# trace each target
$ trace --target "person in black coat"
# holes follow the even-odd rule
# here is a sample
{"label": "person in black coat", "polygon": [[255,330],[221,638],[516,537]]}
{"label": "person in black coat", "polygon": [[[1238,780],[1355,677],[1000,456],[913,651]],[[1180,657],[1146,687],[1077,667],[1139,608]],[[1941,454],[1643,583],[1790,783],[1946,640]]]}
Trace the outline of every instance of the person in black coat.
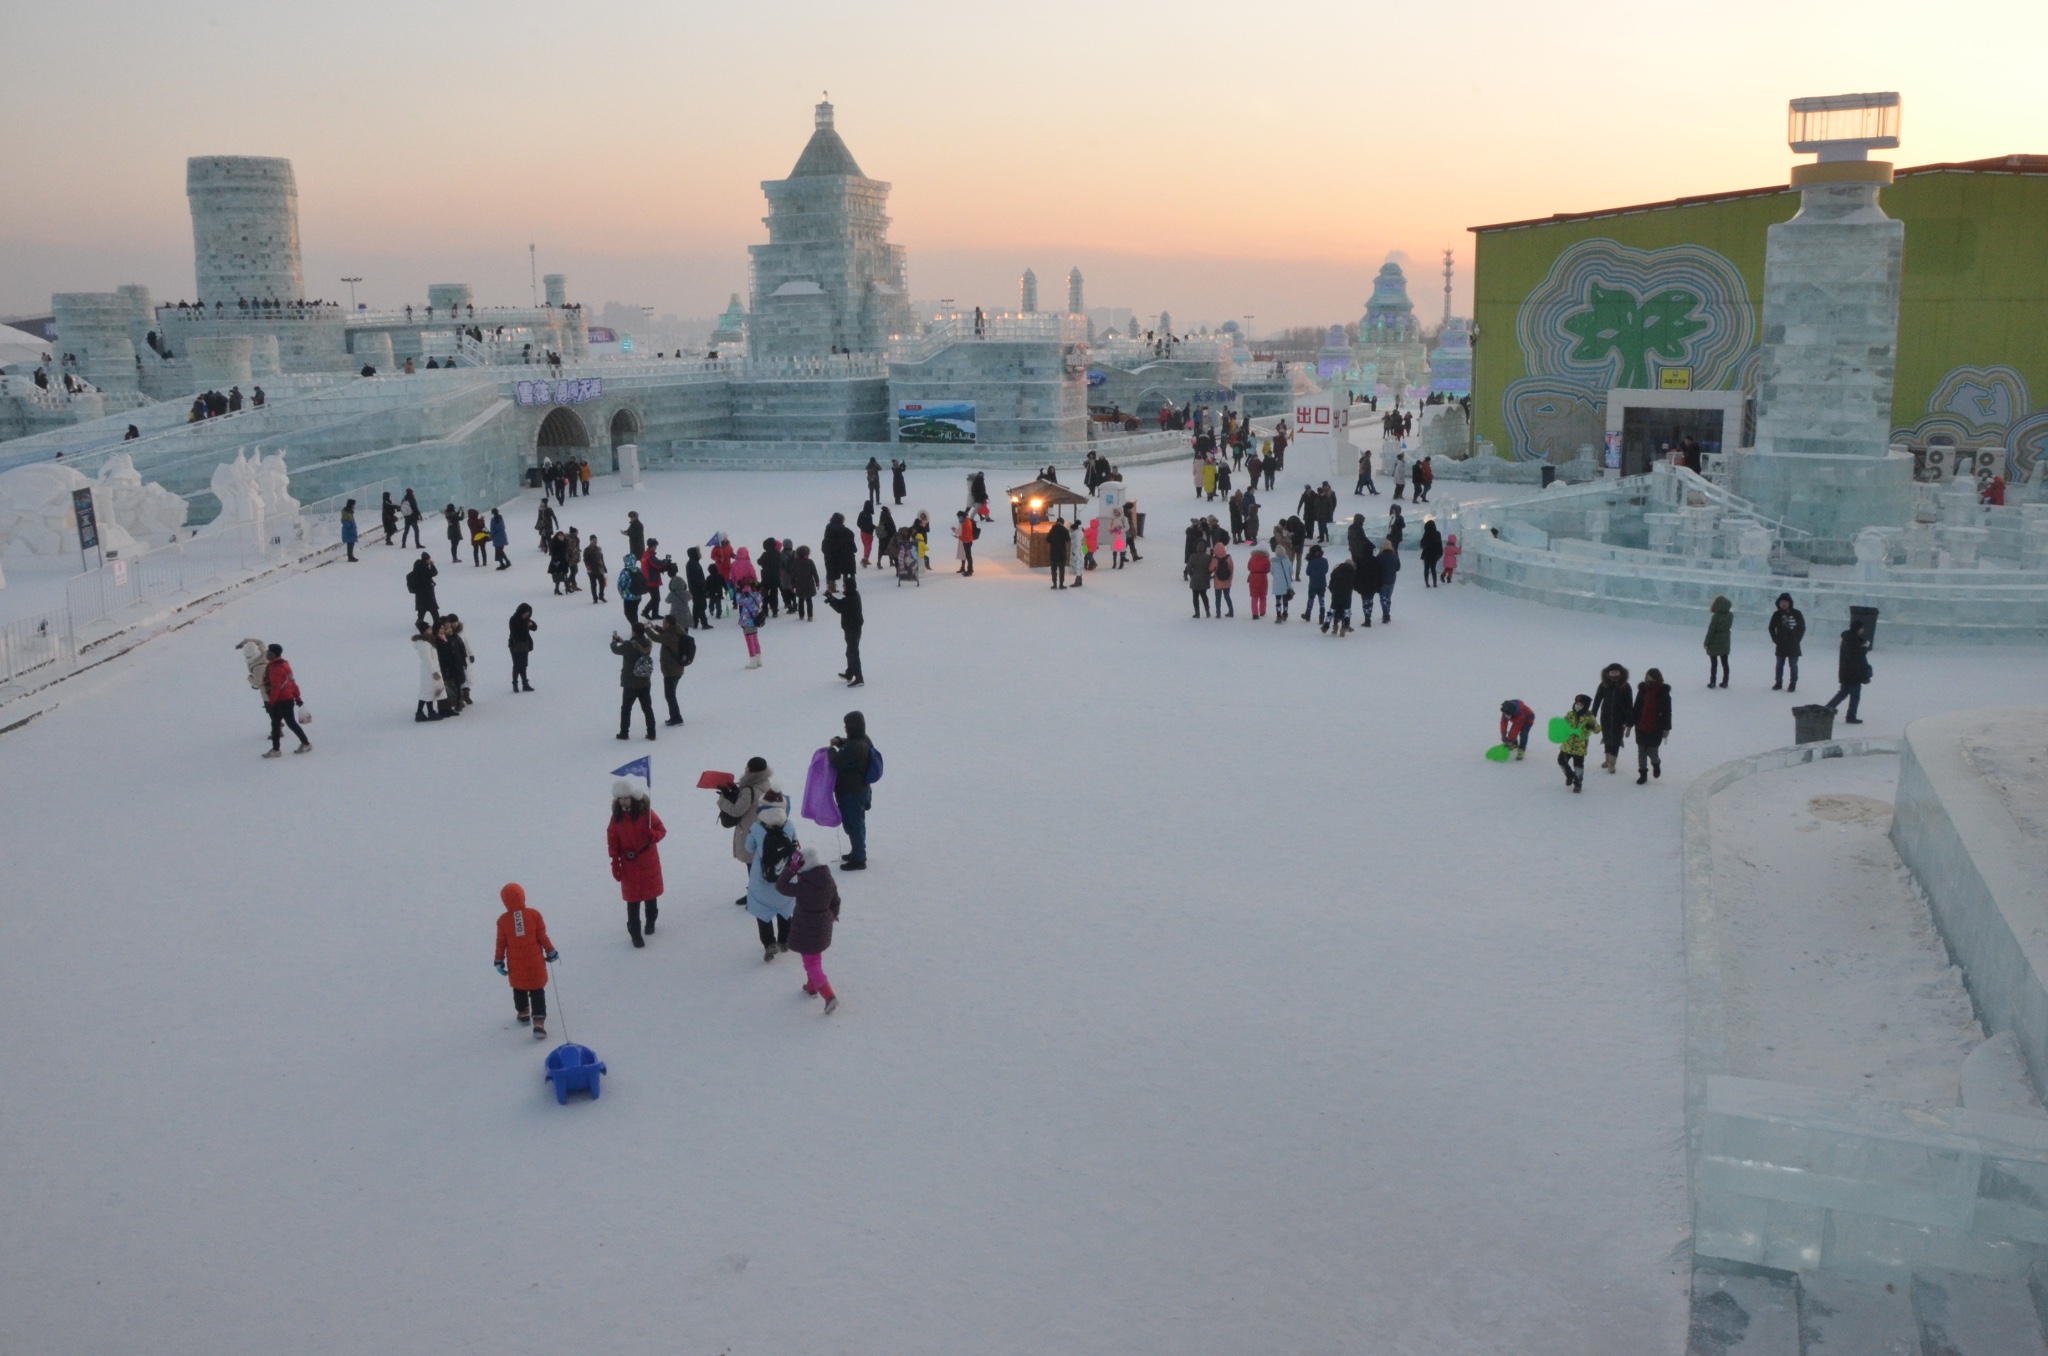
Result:
{"label": "person in black coat", "polygon": [[[1776,676],[1772,690],[1787,690],[1796,692],[1802,641],[1806,630],[1804,615],[1793,604],[1792,595],[1782,592],[1778,597],[1767,627],[1768,633],[1774,644],[1776,659]],[[1786,688],[1786,674],[1789,663],[1790,687]]]}
{"label": "person in black coat", "polygon": [[892,459],[891,465],[892,479],[892,495],[895,504],[899,506],[903,504],[907,491],[906,478],[907,464],[899,459]]}
{"label": "person in black coat", "polygon": [[1638,785],[1644,785],[1652,775],[1661,778],[1660,747],[1672,728],[1671,692],[1659,669],[1649,668],[1638,688],[1630,720],[1634,730],[1638,753]]}
{"label": "person in black coat", "polygon": [[877,459],[871,456],[866,465],[866,474],[867,496],[869,500],[878,502],[881,498],[880,489],[880,481],[881,465]]}
{"label": "person in black coat", "polygon": [[842,870],[860,870],[866,867],[865,815],[873,802],[869,776],[873,747],[866,730],[864,713],[853,710],[844,716],[844,735],[829,740],[828,761],[835,774],[834,794],[852,850],[842,859]]}
{"label": "person in black coat", "polygon": [[707,578],[701,562],[701,549],[693,546],[687,549],[684,575],[691,602],[691,624],[696,629],[711,629],[706,616],[706,608],[708,591]]}
{"label": "person in black coat", "polygon": [[1382,546],[1377,558],[1378,583],[1377,592],[1380,604],[1382,623],[1391,624],[1391,601],[1401,564],[1395,539],[1389,538]]}
{"label": "person in black coat", "polygon": [[1852,625],[1841,633],[1838,666],[1839,691],[1825,704],[1832,711],[1846,698],[1849,705],[1845,723],[1852,724],[1862,723],[1858,714],[1862,687],[1872,679],[1873,673],[1867,657],[1870,644],[1859,625]]}
{"label": "person in black coat", "polygon": [[850,573],[846,579],[846,589],[843,597],[835,597],[828,592],[825,599],[828,606],[838,612],[846,646],[846,669],[838,675],[847,681],[849,688],[864,685],[859,649],[864,619],[862,601],[857,589],[857,581]]}
{"label": "person in black coat", "polygon": [[1369,630],[1373,624],[1373,601],[1381,592],[1385,579],[1385,563],[1368,542],[1364,542],[1354,559],[1354,585],[1360,600],[1360,626]]}
{"label": "person in black coat", "polygon": [[853,579],[857,566],[856,544],[853,530],[845,523],[844,513],[834,513],[822,534],[820,552],[823,558],[826,578],[826,595],[829,599],[836,591],[839,579]]}
{"label": "person in black coat", "polygon": [[772,537],[765,540],[756,561],[763,605],[763,615],[771,617],[780,616],[783,572],[783,564],[778,540]]}
{"label": "person in black coat", "polygon": [[1435,588],[1438,583],[1438,565],[1444,553],[1444,545],[1442,536],[1433,517],[1427,517],[1424,522],[1419,541],[1419,552],[1424,571],[1423,580],[1425,588]]}
{"label": "person in black coat", "polygon": [[406,577],[406,586],[415,598],[416,622],[431,617],[434,626],[438,628],[440,620],[434,581],[438,571],[429,552],[423,551]]}
{"label": "person in black coat", "polygon": [[1628,669],[1617,663],[1611,663],[1602,670],[1600,683],[1593,693],[1592,712],[1600,727],[1605,756],[1601,767],[1611,775],[1617,771],[1618,757],[1627,733],[1634,721],[1634,706]]}
{"label": "person in black coat", "polygon": [[1070,559],[1072,538],[1070,530],[1064,521],[1056,518],[1051,525],[1047,538],[1050,555],[1051,589],[1062,589],[1066,587],[1065,576]]}

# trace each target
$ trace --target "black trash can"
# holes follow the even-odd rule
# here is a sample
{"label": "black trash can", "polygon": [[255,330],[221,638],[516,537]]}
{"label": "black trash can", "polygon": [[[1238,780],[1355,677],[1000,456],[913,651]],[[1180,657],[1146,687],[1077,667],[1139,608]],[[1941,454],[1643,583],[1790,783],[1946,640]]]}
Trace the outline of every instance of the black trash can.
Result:
{"label": "black trash can", "polygon": [[1540,469],[1541,487],[1548,488],[1554,483],[1556,477],[1557,469],[1554,465],[1546,463]]}
{"label": "black trash can", "polygon": [[527,488],[541,488],[541,471],[537,465],[526,468],[525,478]]}
{"label": "black trash can", "polygon": [[1864,606],[1853,606],[1849,608],[1851,626],[1861,626],[1864,638],[1867,644],[1874,647],[1875,632],[1879,614],[1879,608]]}
{"label": "black trash can", "polygon": [[1795,707],[1792,712],[1795,718],[1795,743],[1801,745],[1829,741],[1833,738],[1832,729],[1835,713],[1834,709],[1822,704],[1807,704]]}

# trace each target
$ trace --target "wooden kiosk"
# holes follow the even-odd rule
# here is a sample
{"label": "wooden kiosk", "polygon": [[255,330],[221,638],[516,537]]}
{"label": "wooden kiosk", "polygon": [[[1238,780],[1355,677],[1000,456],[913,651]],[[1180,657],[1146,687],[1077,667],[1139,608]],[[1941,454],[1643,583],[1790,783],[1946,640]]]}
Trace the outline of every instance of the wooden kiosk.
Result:
{"label": "wooden kiosk", "polygon": [[1045,568],[1050,566],[1049,530],[1053,520],[1063,517],[1063,510],[1072,509],[1068,517],[1071,530],[1078,533],[1081,529],[1080,509],[1091,501],[1089,497],[1059,484],[1040,479],[1009,490],[1018,559],[1029,568]]}

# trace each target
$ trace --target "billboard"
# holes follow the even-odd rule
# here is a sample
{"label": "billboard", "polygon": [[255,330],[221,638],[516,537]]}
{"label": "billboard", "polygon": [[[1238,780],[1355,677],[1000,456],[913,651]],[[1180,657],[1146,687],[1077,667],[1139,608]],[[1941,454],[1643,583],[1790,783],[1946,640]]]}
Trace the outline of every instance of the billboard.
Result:
{"label": "billboard", "polygon": [[976,404],[972,402],[925,402],[905,401],[897,405],[898,441],[930,443],[976,443]]}

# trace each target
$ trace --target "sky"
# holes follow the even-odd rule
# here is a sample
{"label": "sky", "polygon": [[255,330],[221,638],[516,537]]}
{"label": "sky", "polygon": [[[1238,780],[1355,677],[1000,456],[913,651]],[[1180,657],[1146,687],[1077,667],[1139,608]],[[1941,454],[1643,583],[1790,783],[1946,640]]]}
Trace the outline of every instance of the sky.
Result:
{"label": "sky", "polygon": [[1782,182],[1794,158],[1784,143],[1786,100],[1799,95],[1896,88],[1905,96],[1902,165],[2048,150],[2048,111],[2034,66],[2048,43],[2048,6],[2032,3],[1793,5],[1727,0],[1710,7],[1454,0],[1428,7],[1313,0],[1278,7],[1193,0],[1050,0],[1007,6],[899,0],[758,5],[468,3],[0,3],[0,315],[46,314],[50,293],[140,282],[172,300],[194,291],[183,163],[192,154],[278,155],[294,161],[309,293],[345,297],[345,275],[373,305],[421,300],[430,281],[470,281],[482,302],[527,301],[531,243],[541,272],[568,273],[572,299],[707,317],[747,286],[747,245],[765,240],[760,180],[784,176],[812,130],[812,105],[828,90],[843,134],[867,174],[891,182],[892,239],[908,247],[912,295],[1007,309],[1028,265],[1048,297],[1063,297],[1067,268],[1082,268],[1091,306],[1173,311],[1177,328],[1251,316],[1254,332],[1356,319],[1383,260],[1406,260],[1421,315],[1440,314],[1442,250],[1456,250],[1456,308],[1469,308],[1472,225]]}

